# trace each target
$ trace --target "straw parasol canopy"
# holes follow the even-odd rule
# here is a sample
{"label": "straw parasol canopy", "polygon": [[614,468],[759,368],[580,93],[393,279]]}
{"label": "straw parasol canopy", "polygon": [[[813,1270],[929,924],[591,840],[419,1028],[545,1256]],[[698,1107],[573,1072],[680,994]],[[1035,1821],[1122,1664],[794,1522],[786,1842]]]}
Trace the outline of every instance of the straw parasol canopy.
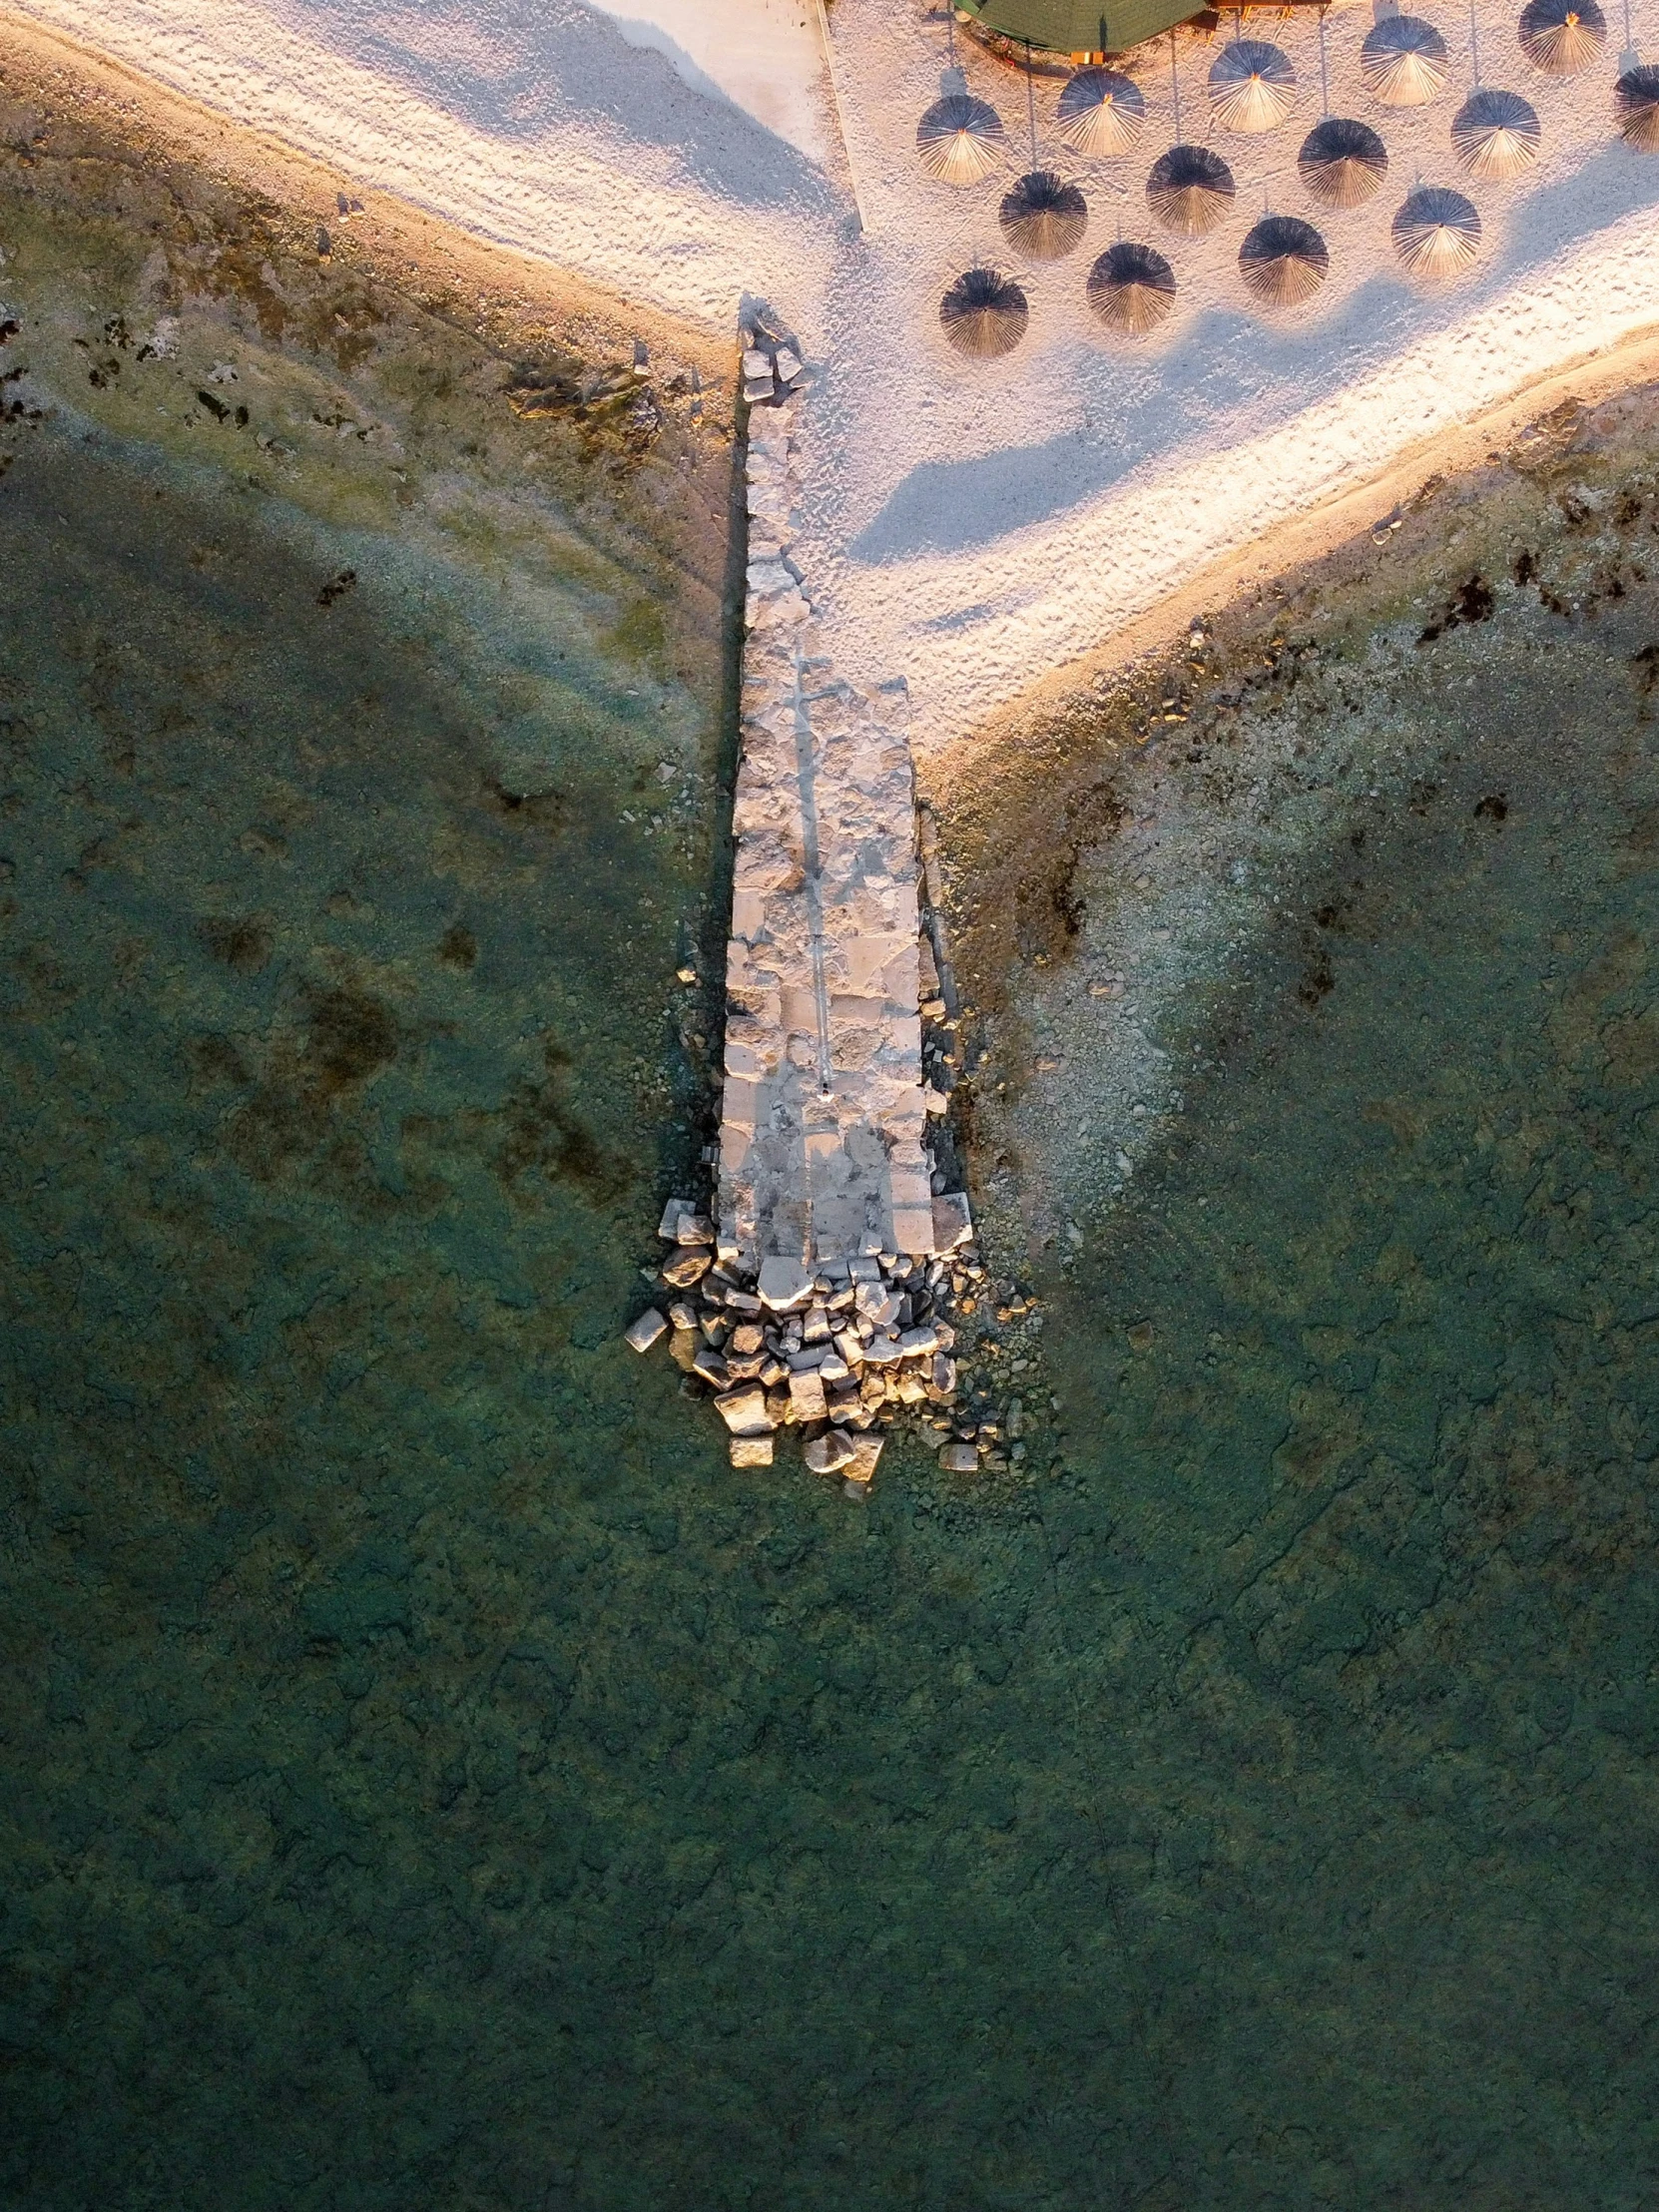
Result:
{"label": "straw parasol canopy", "polygon": [[1170,264],[1150,246],[1121,241],[1097,258],[1085,287],[1089,306],[1111,330],[1127,336],[1142,336],[1164,322],[1173,307],[1177,285]]}
{"label": "straw parasol canopy", "polygon": [[1148,177],[1147,198],[1154,217],[1168,229],[1189,237],[1205,236],[1225,219],[1236,194],[1232,173],[1220,156],[1201,146],[1182,144],[1169,149],[1154,165]]}
{"label": "straw parasol canopy", "polygon": [[1330,118],[1317,125],[1304,142],[1298,158],[1299,175],[1311,197],[1327,208],[1344,211],[1367,202],[1382,185],[1389,163],[1382,140],[1369,125],[1355,119]]}
{"label": "straw parasol canopy", "polygon": [[1003,232],[1012,247],[1035,260],[1056,260],[1072,252],[1081,241],[1087,222],[1087,207],[1083,193],[1051,172],[1039,171],[1020,178],[1000,204],[999,221]]}
{"label": "straw parasol canopy", "polygon": [[1246,286],[1258,301],[1270,307],[1288,307],[1303,303],[1319,290],[1329,271],[1329,253],[1318,231],[1298,217],[1268,215],[1247,235],[1239,254],[1239,267]]}
{"label": "straw parasol canopy", "polygon": [[1367,36],[1361,50],[1361,72],[1371,93],[1384,106],[1405,107],[1423,104],[1435,97],[1444,86],[1448,70],[1447,49],[1441,36],[1426,20],[1398,14],[1379,21]]}
{"label": "straw parasol canopy", "polygon": [[1451,145],[1466,172],[1481,181],[1505,181],[1520,175],[1536,161],[1540,138],[1539,120],[1531,105],[1515,93],[1481,87],[1475,90],[1454,118],[1450,128]]}
{"label": "straw parasol canopy", "polygon": [[1423,282],[1446,281],[1467,269],[1477,257],[1481,235],[1480,218],[1472,203],[1456,192],[1440,187],[1422,187],[1413,192],[1401,205],[1392,223],[1393,245],[1408,274]]}
{"label": "straw parasol canopy", "polygon": [[1285,54],[1272,44],[1258,40],[1237,40],[1225,47],[1211,69],[1209,81],[1212,104],[1217,120],[1224,128],[1244,134],[1258,134],[1271,130],[1284,121],[1292,105],[1297,75]]}
{"label": "straw parasol canopy", "polygon": [[1607,23],[1595,0],[1529,0],[1520,17],[1518,31],[1520,46],[1531,64],[1547,77],[1562,78],[1580,73],[1595,61],[1605,45]]}
{"label": "straw parasol canopy", "polygon": [[940,322],[947,339],[956,350],[972,358],[991,359],[1007,354],[1018,344],[1026,328],[1029,313],[1026,297],[1020,286],[991,268],[974,267],[959,276],[944,294],[939,310]]}
{"label": "straw parasol canopy", "polygon": [[1138,142],[1144,125],[1144,98],[1130,78],[1103,67],[1085,67],[1074,74],[1062,90],[1058,104],[1057,131],[1061,140],[1076,152],[1087,157],[1110,157],[1125,154]]}
{"label": "straw parasol canopy", "polygon": [[1635,150],[1648,153],[1659,152],[1659,66],[1638,65],[1620,76],[1614,88],[1614,105],[1617,127],[1626,144]]}
{"label": "straw parasol canopy", "polygon": [[975,185],[1000,166],[1006,136],[996,111],[985,102],[965,93],[948,95],[926,110],[918,125],[916,135],[917,152],[924,172],[932,179],[955,186]]}

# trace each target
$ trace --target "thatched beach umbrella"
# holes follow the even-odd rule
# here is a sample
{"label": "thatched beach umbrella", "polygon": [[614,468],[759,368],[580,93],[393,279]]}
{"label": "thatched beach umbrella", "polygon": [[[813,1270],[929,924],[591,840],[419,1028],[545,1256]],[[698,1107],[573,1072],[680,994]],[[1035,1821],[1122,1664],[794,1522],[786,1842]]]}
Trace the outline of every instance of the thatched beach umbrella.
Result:
{"label": "thatched beach umbrella", "polygon": [[1330,256],[1320,233],[1302,219],[1283,215],[1266,215],[1247,236],[1239,253],[1239,266],[1245,285],[1260,303],[1274,308],[1298,305],[1312,296],[1326,280]]}
{"label": "thatched beach umbrella", "polygon": [[1209,82],[1213,111],[1222,127],[1243,134],[1258,134],[1271,130],[1284,121],[1292,105],[1297,76],[1285,53],[1270,43],[1258,40],[1237,40],[1225,47],[1211,69]]}
{"label": "thatched beach umbrella", "polygon": [[1627,145],[1639,152],[1659,153],[1659,66],[1639,65],[1619,76],[1614,89],[1615,120],[1621,136]]}
{"label": "thatched beach umbrella", "polygon": [[945,293],[938,312],[945,336],[955,349],[971,358],[992,359],[1009,353],[1022,338],[1028,321],[1028,304],[1022,288],[993,269],[977,266],[961,275]]}
{"label": "thatched beach umbrella", "polygon": [[1514,178],[1536,162],[1540,138],[1539,120],[1531,105],[1515,93],[1493,88],[1481,88],[1474,91],[1454,118],[1450,128],[1451,144],[1461,164],[1470,175],[1484,181],[1504,181]]}
{"label": "thatched beach umbrella", "polygon": [[1081,69],[1070,78],[1060,94],[1056,130],[1062,141],[1082,156],[1097,158],[1119,156],[1131,150],[1141,136],[1145,112],[1143,95],[1133,81],[1118,72],[1097,66]]}
{"label": "thatched beach umbrella", "polygon": [[1471,266],[1478,254],[1481,235],[1480,218],[1472,203],[1460,194],[1443,187],[1419,187],[1400,206],[1392,223],[1392,240],[1397,253],[1409,276],[1426,282],[1446,281]]}
{"label": "thatched beach umbrella", "polygon": [[1170,149],[1156,161],[1147,179],[1147,197],[1152,213],[1164,227],[1189,237],[1205,236],[1225,219],[1235,197],[1235,183],[1227,162],[1207,148],[1183,143]]}
{"label": "thatched beach umbrella", "polygon": [[1389,162],[1382,138],[1368,124],[1349,118],[1330,118],[1315,127],[1306,139],[1298,157],[1299,174],[1310,196],[1327,208],[1342,210],[1355,208],[1371,198],[1384,182]]}
{"label": "thatched beach umbrella", "polygon": [[1093,265],[1085,290],[1090,307],[1110,329],[1127,336],[1141,336],[1165,321],[1173,307],[1177,285],[1170,264],[1150,246],[1121,241],[1102,254]]}
{"label": "thatched beach umbrella", "polygon": [[1372,93],[1382,105],[1403,107],[1423,104],[1436,96],[1444,86],[1448,69],[1447,50],[1441,35],[1425,20],[1403,14],[1380,20],[1366,38],[1361,51],[1361,74]]}
{"label": "thatched beach umbrella", "polygon": [[1578,74],[1595,62],[1606,42],[1606,21],[1595,0],[1528,0],[1519,20],[1518,35],[1522,51],[1539,72],[1555,79]]}
{"label": "thatched beach umbrella", "polygon": [[916,144],[921,166],[928,177],[955,186],[969,186],[978,183],[1000,166],[1006,142],[1000,118],[988,103],[964,93],[947,95],[924,112],[916,131]]}
{"label": "thatched beach umbrella", "polygon": [[1087,223],[1087,207],[1083,193],[1051,172],[1037,171],[1019,179],[1000,204],[999,221],[1004,234],[1017,251],[1037,260],[1057,260],[1074,250],[1081,240]]}

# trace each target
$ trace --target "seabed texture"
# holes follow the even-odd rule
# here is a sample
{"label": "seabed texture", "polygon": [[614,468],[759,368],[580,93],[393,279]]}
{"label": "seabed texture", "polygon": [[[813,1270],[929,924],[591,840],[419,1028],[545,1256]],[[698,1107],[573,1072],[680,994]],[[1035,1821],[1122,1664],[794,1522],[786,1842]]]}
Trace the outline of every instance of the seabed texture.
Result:
{"label": "seabed texture", "polygon": [[732,1472],[712,1422],[621,1343],[659,1206],[707,1141],[707,1003],[671,980],[719,942],[726,453],[656,376],[661,423],[527,382],[463,326],[296,263],[274,217],[36,134],[3,108],[0,228],[7,317],[0,636],[2,1521],[0,2197],[35,2211],[927,2207],[1639,2212],[1659,2166],[1656,1637],[1659,714],[1653,394],[1567,420],[1271,603],[1218,614],[1204,658],[1134,679],[939,797],[978,1062],[952,1102],[988,1250],[1047,1305],[1034,1345],[982,1314],[981,1387],[1028,1396],[1026,1459],[968,1485],[895,1445],[864,1508],[807,1477]]}

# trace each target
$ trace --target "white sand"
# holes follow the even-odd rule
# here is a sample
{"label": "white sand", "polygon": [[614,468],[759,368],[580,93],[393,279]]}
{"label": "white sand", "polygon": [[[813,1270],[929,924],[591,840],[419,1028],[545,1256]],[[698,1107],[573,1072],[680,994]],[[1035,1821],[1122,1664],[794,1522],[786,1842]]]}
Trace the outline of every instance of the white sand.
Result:
{"label": "white sand", "polygon": [[[608,13],[573,0],[409,0],[370,8],[345,0],[8,0],[12,8],[209,106],[478,234],[570,269],[630,298],[729,328],[744,288],[821,287],[836,196],[814,159],[721,92],[661,24],[621,28]],[[790,41],[774,37],[767,51],[779,90],[765,104],[797,133],[823,146],[830,127],[822,89],[822,50],[814,19]],[[757,6],[788,10],[792,0],[725,0],[728,19]],[[653,12],[674,19],[673,0],[653,0]],[[755,85],[753,66],[733,83]]]}
{"label": "white sand", "polygon": [[[1010,267],[995,221],[1000,191],[1025,164],[1023,79],[958,41],[970,81],[999,107],[1011,137],[1009,176],[957,193],[919,177],[912,133],[946,63],[944,22],[894,0],[833,0],[836,68],[868,232],[852,236],[845,161],[827,101],[815,7],[779,0],[411,0],[378,14],[342,0],[9,0],[27,14],[439,214],[654,303],[720,324],[746,288],[770,296],[807,338],[821,389],[801,551],[836,664],[864,678],[906,677],[919,750],[954,742],[1048,671],[1086,652],[1207,564],[1383,468],[1404,450],[1659,319],[1659,160],[1628,154],[1610,126],[1621,19],[1599,66],[1567,84],[1538,79],[1517,50],[1511,1],[1477,0],[1481,81],[1522,91],[1543,121],[1543,158],[1518,185],[1468,185],[1449,155],[1448,123],[1472,83],[1466,10],[1429,7],[1453,54],[1448,90],[1423,110],[1381,110],[1360,87],[1356,59],[1372,10],[1337,10],[1327,26],[1332,110],[1370,120],[1390,148],[1389,182],[1365,210],[1320,217],[1296,179],[1296,151],[1321,109],[1318,28],[1311,15],[1250,25],[1288,50],[1301,78],[1292,119],[1264,138],[1213,131],[1204,81],[1217,46],[1182,41],[1182,136],[1217,144],[1240,183],[1233,217],[1209,241],[1173,242],[1152,230],[1142,194],[1147,166],[1175,136],[1167,41],[1140,65],[1149,116],[1140,149],[1121,163],[1077,164],[1046,138],[1041,157],[1081,182],[1092,203],[1089,238],[1067,263],[1016,271],[1032,303],[1026,342],[1004,365],[962,364],[940,340],[936,304],[948,279],[982,254]],[[1450,292],[1413,291],[1396,271],[1387,226],[1417,175],[1465,190],[1486,226],[1480,264]],[[1250,309],[1235,269],[1243,234],[1266,204],[1316,219],[1332,252],[1332,276],[1313,311],[1269,321]],[[1152,238],[1176,267],[1180,310],[1155,345],[1136,348],[1107,338],[1084,307],[1084,276],[1121,223],[1126,236]],[[1059,88],[1038,82],[1040,136]]]}
{"label": "white sand", "polygon": [[661,52],[689,86],[727,99],[817,163],[830,160],[833,132],[820,86],[823,55],[817,0],[743,0],[741,16],[712,0],[595,0],[629,43]]}
{"label": "white sand", "polygon": [[[1286,49],[1302,80],[1291,120],[1265,137],[1240,137],[1211,129],[1205,78],[1224,41],[1182,40],[1182,136],[1211,142],[1233,165],[1239,188],[1233,217],[1208,241],[1172,241],[1151,226],[1143,186],[1152,158],[1175,139],[1167,39],[1137,71],[1149,111],[1140,150],[1124,161],[1078,165],[1045,130],[1059,86],[1037,82],[1040,157],[1084,185],[1092,215],[1084,248],[1067,262],[1016,270],[1032,307],[1027,339],[1005,363],[971,367],[952,356],[938,333],[937,301],[948,279],[980,254],[1013,269],[995,221],[1001,181],[959,192],[919,178],[911,149],[915,120],[938,87],[946,34],[879,0],[835,0],[836,53],[870,231],[859,267],[843,263],[831,322],[839,449],[811,489],[817,541],[805,547],[837,659],[851,670],[906,674],[920,748],[957,739],[1041,673],[1086,651],[1199,567],[1555,368],[1659,319],[1658,159],[1630,155],[1610,124],[1619,22],[1600,66],[1568,84],[1539,79],[1518,51],[1515,7],[1479,0],[1481,81],[1521,91],[1543,122],[1542,158],[1518,186],[1467,185],[1449,153],[1448,124],[1471,84],[1467,9],[1428,7],[1453,56],[1448,91],[1423,110],[1382,110],[1359,84],[1358,51],[1373,18],[1370,7],[1333,12],[1327,30],[1332,110],[1369,120],[1390,148],[1391,175],[1372,204],[1347,216],[1321,216],[1299,185],[1295,155],[1320,112],[1319,32],[1313,17],[1251,18],[1250,31]],[[1485,224],[1482,259],[1449,294],[1414,291],[1397,272],[1388,225],[1418,175],[1465,190]],[[1317,221],[1331,250],[1332,276],[1313,312],[1271,321],[1252,311],[1236,271],[1238,245],[1265,205]],[[1151,349],[1107,338],[1083,303],[1088,266],[1119,232],[1155,242],[1176,269],[1180,310]],[[972,87],[1000,109],[1016,169],[1029,166],[1024,80],[957,39]]]}

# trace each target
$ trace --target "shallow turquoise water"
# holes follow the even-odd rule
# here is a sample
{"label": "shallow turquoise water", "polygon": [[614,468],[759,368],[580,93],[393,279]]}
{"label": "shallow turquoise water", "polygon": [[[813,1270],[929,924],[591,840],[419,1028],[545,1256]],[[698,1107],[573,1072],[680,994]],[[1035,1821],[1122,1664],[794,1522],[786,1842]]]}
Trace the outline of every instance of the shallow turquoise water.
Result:
{"label": "shallow turquoise water", "polygon": [[660,708],[644,696],[504,713],[535,649],[444,577],[374,580],[319,612],[316,574],[259,524],[146,488],[99,451],[44,446],[5,486],[10,588],[0,609],[4,884],[6,1695],[2,2183],[9,2203],[58,2207],[962,2207],[1642,2206],[1656,2175],[1654,1447],[1659,1443],[1654,769],[1632,608],[1548,658],[1494,621],[1476,757],[1424,710],[1422,786],[1320,853],[1213,1055],[1226,1064],[1049,1330],[1071,1428],[1066,1467],[1024,1489],[963,1490],[901,1456],[862,1511],[799,1475],[736,1476],[669,1370],[619,1348],[653,1201],[693,1155],[695,1076],[664,981],[708,915],[711,732],[680,858],[646,835]]}

